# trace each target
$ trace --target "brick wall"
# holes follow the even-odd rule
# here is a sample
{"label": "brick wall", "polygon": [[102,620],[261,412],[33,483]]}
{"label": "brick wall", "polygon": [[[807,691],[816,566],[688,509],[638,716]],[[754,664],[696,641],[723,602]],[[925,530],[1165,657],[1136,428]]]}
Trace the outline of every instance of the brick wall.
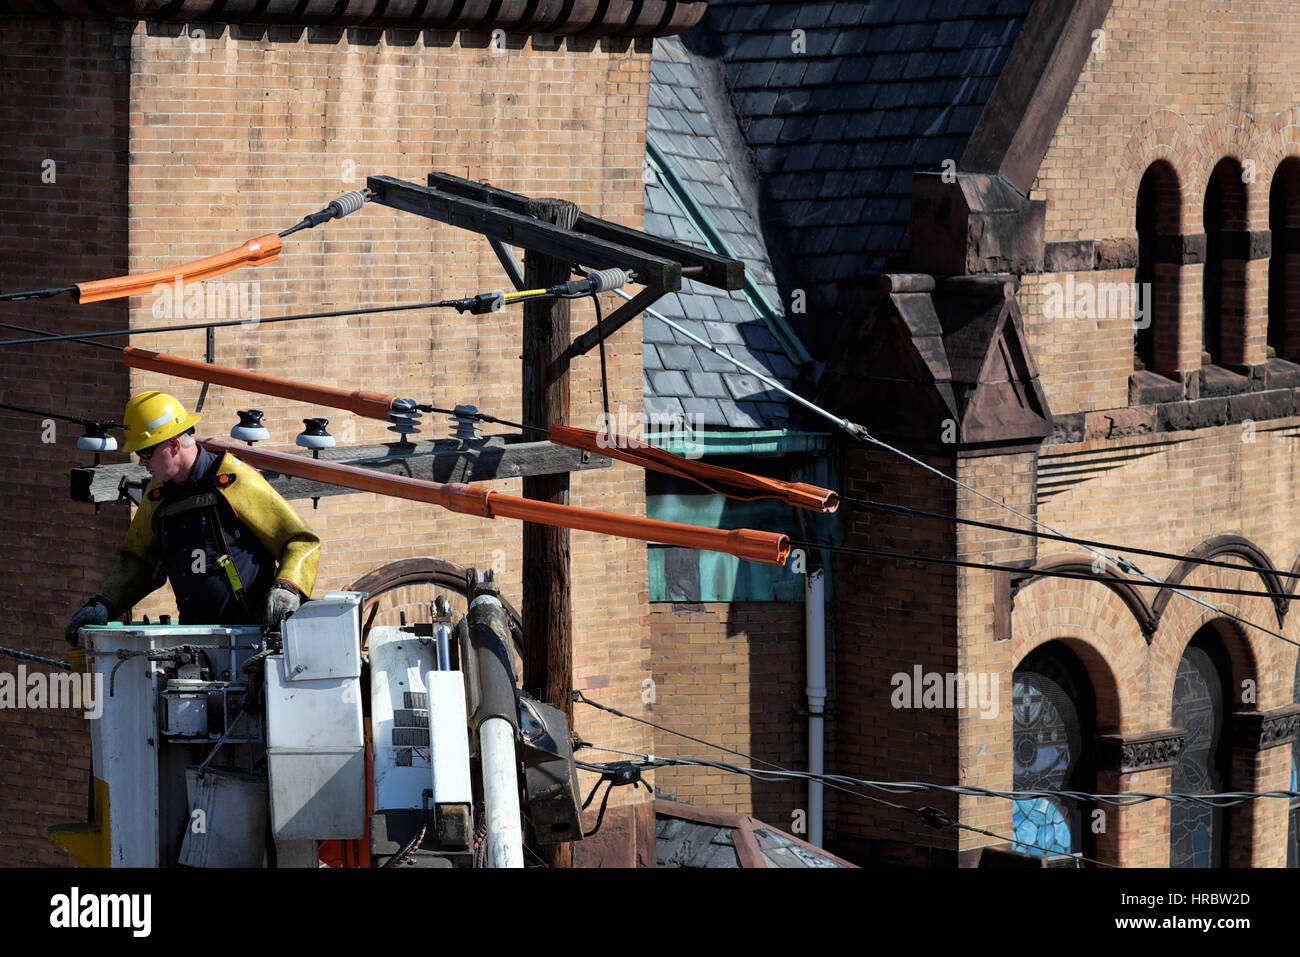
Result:
{"label": "brick wall", "polygon": [[[806,711],[805,678],[804,604],[738,602],[734,603],[652,604],[651,637],[654,703],[646,712],[647,720],[786,768],[807,769],[807,718],[794,712]],[[808,809],[806,784],[759,782],[745,776],[707,768],[680,767],[660,770],[655,777],[660,788],[676,800],[717,810],[752,815],[786,831],[797,827],[796,811]],[[655,753],[664,757],[698,758],[761,768],[762,764],[669,734],[655,732]]]}
{"label": "brick wall", "polygon": [[[1300,96],[1300,81],[1288,65],[1300,35],[1300,12],[1292,7],[1118,0],[1112,6],[1034,183],[1032,195],[1047,202],[1046,241],[1135,238],[1137,187],[1149,166],[1160,159],[1170,164],[1179,183],[1181,232],[1202,233],[1205,190],[1216,164],[1227,156],[1238,163],[1246,204],[1246,228],[1268,229],[1269,194],[1275,172],[1286,157],[1300,155],[1295,104]],[[1023,300],[1027,332],[1056,413],[1126,406],[1123,382],[1133,365],[1121,322],[1046,318]],[[1220,364],[1262,363],[1267,319],[1267,268],[1264,259],[1248,263],[1244,278],[1245,324]],[[1202,265],[1194,262],[1177,270],[1181,306],[1164,314],[1166,321],[1181,326],[1177,357],[1161,367],[1161,372],[1199,369]],[[1077,273],[1075,279],[1133,282],[1133,271]],[[1060,275],[1027,278],[1026,291],[1032,298],[1044,282],[1061,281]],[[1240,261],[1226,271],[1241,273]]]}
{"label": "brick wall", "polygon": [[[1300,31],[1300,12],[1291,8],[1116,0],[1041,166],[1031,196],[1047,201],[1046,241],[1135,239],[1137,186],[1152,163],[1167,162],[1177,181],[1177,201],[1159,231],[1193,234],[1204,232],[1204,200],[1211,173],[1224,157],[1236,161],[1245,203],[1245,228],[1267,229],[1272,176],[1286,157],[1300,154],[1294,111],[1300,83],[1286,66]],[[1280,420],[1043,448],[1037,480],[1038,517],[1068,534],[1183,553],[1214,535],[1237,534],[1255,543],[1281,570],[1293,567],[1300,543],[1287,517],[1295,513],[1299,490],[1293,476],[1297,420]],[[1099,730],[1130,735],[1171,727],[1171,679],[1188,640],[1216,614],[1183,598],[1172,597],[1149,641],[1115,593],[1094,584],[1038,580],[1016,594],[1013,624],[1013,664],[1045,640],[1063,640],[1083,661],[1097,695]],[[1050,316],[1045,307],[1049,283],[1064,283],[1066,275],[1027,276],[1019,295],[1028,336],[1054,414],[1125,408],[1133,361],[1128,315]],[[1155,316],[1158,370],[1187,377],[1201,369],[1204,265],[1158,266],[1162,297]],[[1224,346],[1213,357],[1222,366],[1264,363],[1268,317],[1267,260],[1224,261]],[[1293,693],[1295,648],[1252,627],[1220,623],[1237,681],[1256,681],[1259,700],[1243,704],[1239,687],[1229,687],[1231,708],[1260,711],[1287,704]],[[1165,866],[1168,862],[1167,810],[1141,806],[1110,813],[1112,827],[1098,838],[1098,854],[1127,865]],[[1260,802],[1231,816],[1232,864],[1274,867],[1284,861],[1285,810]],[[1286,787],[1285,748],[1234,753],[1234,787],[1247,781],[1254,790]],[[1281,626],[1268,599],[1205,595],[1206,600],[1296,640],[1300,635],[1293,615]],[[1168,769],[1127,774],[1102,773],[1107,787],[1120,790],[1167,789]],[[1200,568],[1186,582],[1259,589],[1258,575]],[[1074,281],[1133,282],[1131,269],[1072,274]],[[1139,557],[1141,567],[1158,578],[1168,574],[1174,562]],[[1082,548],[1043,541],[1038,558],[1067,552],[1087,556]]]}
{"label": "brick wall", "polygon": [[[949,567],[839,554],[832,561],[836,638],[833,685],[836,703],[826,766],[839,773],[878,780],[958,780],[961,745],[957,712],[946,708],[911,707],[894,675],[912,676],[917,665],[923,674],[954,671],[959,666],[958,575]],[[957,846],[953,831],[933,831],[908,814],[868,799],[828,790],[827,805],[835,810],[835,830],[827,836],[827,847],[858,863],[881,862],[916,864],[953,861]],[[955,504],[952,485],[886,452],[858,447],[847,456],[848,494],[951,514]],[[846,516],[846,546],[952,556],[956,546],[952,524],[852,510]],[[928,794],[924,802],[955,815],[956,805],[941,794]],[[952,474],[953,460],[931,455],[925,461]],[[894,803],[917,807],[921,804],[885,798]],[[895,691],[906,706],[895,708]]]}
{"label": "brick wall", "polygon": [[[1075,445],[1043,447],[1040,467],[1039,518],[1071,535],[1185,554],[1201,542],[1221,534],[1239,534],[1259,546],[1272,566],[1289,571],[1300,557],[1300,537],[1283,517],[1295,513],[1300,494],[1291,466],[1300,434],[1295,419]],[[1172,679],[1186,644],[1203,625],[1217,620],[1232,662],[1233,674],[1226,690],[1232,711],[1266,711],[1292,702],[1296,647],[1256,629],[1229,621],[1184,597],[1171,597],[1149,642],[1113,592],[1096,584],[1039,580],[1023,589],[1014,599],[1015,660],[1045,640],[1065,640],[1082,656],[1098,695],[1100,730],[1133,735],[1172,727]],[[1285,860],[1285,808],[1259,802],[1248,810],[1230,812],[1234,864],[1279,867]],[[1286,789],[1289,781],[1289,748],[1281,747],[1255,752],[1239,747],[1234,753],[1232,790]],[[1280,624],[1269,598],[1206,594],[1198,597],[1293,640],[1300,640],[1300,621],[1291,613]],[[1143,836],[1145,827],[1121,832],[1117,853],[1125,865],[1166,866],[1169,846]],[[1268,587],[1256,573],[1200,567],[1185,580],[1187,584],[1262,591]],[[1140,567],[1157,578],[1168,576],[1175,562],[1137,556]],[[1082,548],[1043,541],[1038,556],[1083,552]],[[1064,468],[1082,482],[1066,486],[1052,483]]]}
{"label": "brick wall", "polygon": [[[470,36],[386,34],[375,43],[357,44],[352,33],[297,31],[192,37],[139,25],[113,37],[106,27],[5,23],[0,63],[6,77],[20,63],[31,72],[27,84],[67,69],[68,49],[32,46],[31,31],[47,31],[117,85],[91,115],[103,118],[85,134],[116,139],[92,153],[88,141],[45,132],[18,162],[3,160],[15,179],[56,145],[71,151],[70,164],[90,164],[103,189],[105,232],[69,218],[64,233],[5,217],[6,242],[53,238],[101,256],[50,270],[50,281],[158,268],[204,255],[286,227],[374,173],[420,182],[434,168],[528,194],[568,198],[595,215],[640,227],[649,45],[575,40],[545,51],[511,42],[500,52]],[[443,310],[217,330],[217,363],[347,388],[371,388],[448,406],[464,402],[511,420],[520,417],[520,318],[518,309],[480,318]],[[457,297],[507,284],[484,238],[372,204],[350,218],[288,238],[279,262],[222,278],[254,284],[262,316]],[[426,555],[495,569],[507,598],[520,603],[520,524],[474,519],[404,502],[352,494],[296,503],[324,540],[317,592],[341,587],[389,560]],[[577,532],[572,534],[576,687],[599,686],[602,701],[634,711],[649,664],[644,545]],[[61,472],[76,459],[65,442],[39,470],[17,462],[21,474],[54,474],[51,507],[32,522],[32,532],[61,542],[71,529],[86,544],[63,564],[16,580],[4,601],[30,601],[35,622],[27,644],[53,649],[69,612],[97,586],[125,527],[126,511],[64,504]],[[388,441],[384,425],[331,410],[214,387],[207,396],[201,433],[225,435],[240,408],[264,408],[274,450],[291,448],[304,416],[325,415],[341,444]],[[49,783],[50,799],[11,817],[0,806],[0,834],[24,828],[11,862],[50,860],[40,832],[46,824],[81,816],[83,773]],[[618,467],[574,476],[571,504],[644,515],[643,478],[637,469]],[[163,387],[194,407],[201,387],[154,374],[125,373],[110,360],[100,362],[100,415],[116,414],[129,392]],[[632,321],[609,342],[610,404],[640,409],[640,324]],[[578,707],[574,722],[582,736],[619,748],[647,749],[649,734],[636,725]],[[594,428],[599,405],[599,365],[585,356],[574,363],[571,379],[572,424]],[[203,332],[133,338],[132,344],[192,358],[203,357]],[[156,314],[153,296],[102,309],[138,328],[169,322]],[[89,379],[74,399],[66,396],[66,380],[47,374],[33,387],[83,411]],[[53,115],[32,121],[6,96],[9,114],[33,131],[63,129]],[[70,80],[50,102],[51,111],[65,110],[85,92]],[[8,561],[23,561],[23,533],[15,526],[0,550]],[[574,304],[574,334],[595,322],[587,304]],[[137,613],[172,610],[170,594],[162,590]],[[54,201],[84,216],[83,198],[64,189]],[[449,427],[435,416],[424,435],[445,435]],[[645,800],[621,788],[610,805]],[[43,592],[47,581],[58,581],[55,608]],[[52,309],[24,311],[48,324]],[[519,495],[518,480],[494,486]],[[112,237],[112,265],[102,246]],[[584,792],[596,777],[582,774]]]}
{"label": "brick wall", "polygon": [[[126,153],[129,37],[111,25],[91,22],[0,21],[0,238],[0,290],[55,287],[79,279],[121,273],[128,262]],[[52,434],[42,419],[0,410],[0,483],[5,510],[0,515],[0,615],[6,623],[4,646],[65,660],[63,630],[71,614],[97,587],[127,526],[126,512],[109,508],[96,517],[89,507],[68,506],[67,469],[90,458],[74,449],[79,426],[54,421]],[[85,720],[69,710],[0,710],[0,863],[61,864],[67,858],[43,836],[47,824],[84,819],[90,760]],[[127,389],[127,373],[110,352],[65,343],[0,349],[0,402],[66,414],[118,417]],[[66,297],[2,305],[1,321],[47,330],[74,332],[122,328],[129,316],[120,302],[76,307]],[[0,670],[16,677],[19,661],[4,656]],[[50,667],[26,662],[28,672],[51,672]],[[5,329],[3,339],[22,335]]]}

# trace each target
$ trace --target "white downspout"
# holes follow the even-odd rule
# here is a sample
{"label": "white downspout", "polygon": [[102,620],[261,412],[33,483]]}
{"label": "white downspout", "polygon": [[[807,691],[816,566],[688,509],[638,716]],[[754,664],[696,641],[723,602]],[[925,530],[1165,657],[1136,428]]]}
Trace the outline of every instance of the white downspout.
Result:
{"label": "white downspout", "polygon": [[[827,693],[826,685],[824,610],[825,568],[817,568],[809,571],[805,578],[806,663],[809,720],[808,731],[809,772],[814,775],[824,774],[823,744],[824,740],[824,706]],[[821,848],[823,841],[823,782],[811,778],[808,787],[808,843]]]}

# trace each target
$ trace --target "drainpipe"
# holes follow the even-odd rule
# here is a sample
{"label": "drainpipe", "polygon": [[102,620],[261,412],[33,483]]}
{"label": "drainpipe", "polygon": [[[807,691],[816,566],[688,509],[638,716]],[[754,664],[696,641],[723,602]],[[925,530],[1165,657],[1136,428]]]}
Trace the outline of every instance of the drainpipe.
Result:
{"label": "drainpipe", "polygon": [[[824,773],[823,745],[824,741],[824,706],[827,693],[825,657],[824,600],[825,568],[810,568],[805,579],[806,661],[808,711],[809,715],[808,735],[809,773],[819,775]],[[808,787],[808,843],[821,848],[823,841],[823,782],[811,778]]]}

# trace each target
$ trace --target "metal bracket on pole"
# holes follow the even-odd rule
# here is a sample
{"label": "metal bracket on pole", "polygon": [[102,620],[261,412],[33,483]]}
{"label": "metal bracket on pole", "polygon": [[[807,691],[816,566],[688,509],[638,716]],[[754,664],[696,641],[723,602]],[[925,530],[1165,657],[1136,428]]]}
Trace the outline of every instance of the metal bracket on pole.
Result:
{"label": "metal bracket on pole", "polygon": [[574,339],[567,350],[567,357],[571,358],[584,354],[598,345],[602,334],[607,339],[619,329],[655,302],[665,294],[662,289],[646,287],[630,300],[623,303],[601,323],[599,329],[594,326]]}
{"label": "metal bracket on pole", "polygon": [[578,233],[573,230],[459,196],[385,176],[370,176],[366,184],[374,194],[373,202],[479,233],[487,237],[569,263],[584,263],[600,268],[618,267],[633,273],[640,283],[662,287],[666,292],[681,289],[682,263],[627,246]]}
{"label": "metal bracket on pole", "polygon": [[[674,262],[689,273],[693,280],[720,289],[731,290],[744,288],[744,267],[743,262],[691,246],[663,239],[579,211],[572,230],[578,239],[587,239],[603,244],[616,244],[623,248]],[[472,201],[476,204],[526,216],[528,212],[529,197],[492,186],[443,173],[433,172],[427,177],[427,185],[441,194]],[[573,260],[598,269],[623,264],[600,261],[594,254]],[[665,286],[665,291],[675,291],[679,286]],[[537,249],[541,253],[554,254],[551,250]],[[593,246],[593,253],[600,247]]]}
{"label": "metal bracket on pole", "polygon": [[523,267],[505,243],[495,238],[489,238],[489,243],[516,290],[523,290],[525,286]]}

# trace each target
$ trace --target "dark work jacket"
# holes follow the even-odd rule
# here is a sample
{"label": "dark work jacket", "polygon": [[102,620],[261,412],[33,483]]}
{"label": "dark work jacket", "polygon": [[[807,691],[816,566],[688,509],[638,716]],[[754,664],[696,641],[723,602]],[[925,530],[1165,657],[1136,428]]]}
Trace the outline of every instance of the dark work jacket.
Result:
{"label": "dark work jacket", "polygon": [[[278,562],[234,512],[213,483],[222,457],[202,448],[188,479],[183,482],[164,482],[160,487],[162,496],[158,509],[204,492],[214,492],[229,552],[245,589],[247,609],[235,597],[229,579],[217,560],[224,552],[211,507],[201,507],[154,519],[154,528],[177,603],[181,624],[260,624],[266,594],[274,583]],[[195,552],[200,548],[203,552],[202,562]]]}

